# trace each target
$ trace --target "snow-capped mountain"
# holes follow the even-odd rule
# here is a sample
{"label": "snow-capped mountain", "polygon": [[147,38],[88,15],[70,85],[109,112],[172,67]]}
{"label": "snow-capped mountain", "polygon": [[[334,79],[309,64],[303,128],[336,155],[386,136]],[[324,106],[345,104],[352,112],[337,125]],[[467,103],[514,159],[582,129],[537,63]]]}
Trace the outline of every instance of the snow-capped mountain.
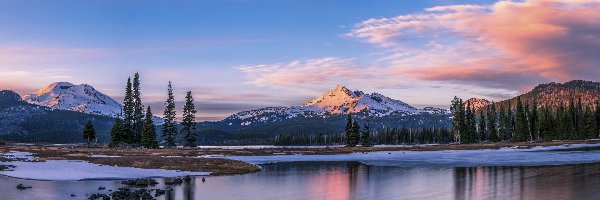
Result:
{"label": "snow-capped mountain", "polygon": [[98,91],[91,86],[86,84],[76,85],[66,82],[55,82],[40,90],[32,94],[25,96],[23,99],[29,103],[48,107],[53,109],[77,111],[78,112],[115,117],[121,113],[122,105],[108,96]]}
{"label": "snow-capped mountain", "polygon": [[490,103],[490,101],[485,99],[471,98],[464,102],[465,106],[465,107],[469,105],[475,110],[479,110],[481,108],[489,105]]}
{"label": "snow-capped mountain", "polygon": [[410,105],[399,100],[392,99],[378,93],[366,94],[360,91],[352,91],[345,87],[338,85],[327,92],[314,99],[309,101],[301,106],[283,107],[270,107],[236,113],[222,121],[231,123],[229,124],[248,125],[258,122],[275,122],[287,119],[302,117],[318,117],[325,118],[329,116],[336,115],[346,114],[350,113],[364,116],[375,117],[380,117],[392,115],[398,115],[403,116],[423,113],[436,114],[448,113],[445,109],[432,108],[418,109]]}

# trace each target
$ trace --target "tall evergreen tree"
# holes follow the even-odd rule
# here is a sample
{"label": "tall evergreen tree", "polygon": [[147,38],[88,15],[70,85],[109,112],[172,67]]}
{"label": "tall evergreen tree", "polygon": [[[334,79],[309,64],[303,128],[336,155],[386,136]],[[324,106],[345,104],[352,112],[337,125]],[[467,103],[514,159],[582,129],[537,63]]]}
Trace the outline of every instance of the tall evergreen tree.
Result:
{"label": "tall evergreen tree", "polygon": [[353,122],[352,115],[349,113],[348,112],[347,119],[345,130],[346,146],[351,146],[350,135],[351,137],[352,129]]}
{"label": "tall evergreen tree", "polygon": [[144,116],[143,109],[144,109],[141,101],[140,82],[140,78],[138,73],[135,73],[134,76],[133,82],[132,101],[133,105],[132,126],[132,134],[131,143],[135,144],[139,144],[140,142],[141,135],[144,127],[144,119],[143,121]]}
{"label": "tall evergreen tree", "polygon": [[511,105],[511,102],[508,102],[506,113],[507,114],[506,118],[507,130],[507,138],[504,140],[512,140],[515,134],[515,129],[516,131],[515,124],[515,115],[513,111],[513,109]]}
{"label": "tall evergreen tree", "polygon": [[487,105],[487,127],[489,134],[489,140],[492,142],[499,142],[500,140],[499,135],[498,137],[497,122],[497,115],[496,111],[495,104],[493,101],[488,107]]}
{"label": "tall evergreen tree", "polygon": [[586,106],[585,110],[582,116],[581,123],[582,124],[583,124],[581,128],[582,128],[583,138],[581,139],[590,139],[595,138],[595,132],[597,128],[597,126],[594,114],[593,115],[592,111],[589,106]]}
{"label": "tall evergreen tree", "polygon": [[454,137],[454,141],[460,143],[468,143],[468,138],[464,135],[468,134],[466,130],[465,121],[465,112],[464,105],[461,98],[455,97],[452,101],[451,110],[452,114],[453,112],[452,128],[452,132]]}
{"label": "tall evergreen tree", "polygon": [[585,119],[586,121],[584,114],[585,114],[585,110],[583,108],[581,97],[579,97],[577,102],[575,114],[575,119],[576,139],[586,139],[587,137],[586,135],[590,133],[585,133],[585,131],[587,124],[585,124]]}
{"label": "tall evergreen tree", "polygon": [[566,115],[566,122],[567,132],[564,133],[567,134],[565,139],[576,139],[577,132],[576,127],[577,127],[576,124],[576,107],[573,99],[571,99],[569,103],[568,110],[567,108]]}
{"label": "tall evergreen tree", "polygon": [[371,132],[370,128],[368,124],[365,124],[362,132],[360,142],[361,140],[361,145],[364,147],[370,147],[372,145],[371,140]]}
{"label": "tall evergreen tree", "polygon": [[554,137],[554,139],[558,140],[562,140],[567,139],[568,134],[569,130],[569,126],[567,121],[569,121],[568,118],[565,106],[564,106],[563,102],[560,102],[558,108],[556,112],[556,127],[557,125],[556,131]]}
{"label": "tall evergreen tree", "polygon": [[597,124],[594,138],[600,138],[600,100],[597,100],[596,103],[595,110],[595,114],[596,126]]}
{"label": "tall evergreen tree", "polygon": [[532,141],[534,140],[538,140],[540,139],[539,132],[539,127],[538,106],[537,101],[534,100],[530,109],[531,109],[528,116],[529,120],[530,130],[530,136]]}
{"label": "tall evergreen tree", "polygon": [[500,110],[499,115],[498,125],[499,131],[499,139],[502,140],[507,140],[508,136],[507,123],[506,125],[507,119],[507,114],[505,108],[505,104],[500,104],[499,109]]}
{"label": "tall evergreen tree", "polygon": [[350,141],[349,144],[350,147],[354,147],[355,146],[359,143],[360,135],[360,127],[357,121],[355,119],[352,123],[351,131],[350,136],[348,140]]}
{"label": "tall evergreen tree", "polygon": [[467,128],[467,132],[468,142],[470,143],[474,142],[474,137],[477,133],[477,131],[475,111],[471,105],[469,100],[469,102],[467,102],[467,107],[465,111],[465,121]]}
{"label": "tall evergreen tree", "polygon": [[158,148],[158,143],[156,137],[156,130],[153,119],[153,115],[150,106],[148,106],[146,112],[144,120],[144,128],[142,132],[140,142],[143,147],[148,148]]}
{"label": "tall evergreen tree", "polygon": [[110,132],[111,138],[111,140],[109,144],[109,147],[118,147],[121,143],[125,142],[123,141],[125,133],[125,128],[123,122],[123,121],[120,117],[116,117],[118,118],[115,118],[115,122]]}
{"label": "tall evergreen tree", "polygon": [[133,98],[132,87],[131,78],[128,78],[126,86],[126,91],[124,99],[123,108],[123,120],[124,118],[123,125],[124,134],[122,137],[122,142],[129,143],[131,143],[133,139],[133,124],[134,102]]}
{"label": "tall evergreen tree", "polygon": [[485,137],[483,136],[487,135],[487,134],[486,127],[487,129],[486,122],[486,116],[484,112],[484,108],[481,108],[479,112],[478,129],[478,133],[476,139],[477,141],[481,142],[485,140]]}
{"label": "tall evergreen tree", "polygon": [[515,141],[521,142],[526,140],[526,135],[528,132],[528,127],[527,118],[522,101],[521,100],[520,96],[518,97],[517,98],[516,110],[515,117],[515,133],[513,139]]}
{"label": "tall evergreen tree", "polygon": [[193,104],[194,99],[192,95],[191,91],[188,91],[186,95],[186,101],[183,110],[183,117],[182,128],[181,132],[184,136],[184,140],[185,146],[190,147],[195,147],[196,145],[196,139],[197,137],[195,132],[196,130],[196,124],[195,117],[196,111],[194,103]]}
{"label": "tall evergreen tree", "polygon": [[175,139],[177,133],[176,118],[175,104],[172,86],[171,82],[169,80],[168,91],[168,97],[165,103],[164,117],[163,118],[164,120],[162,128],[162,136],[164,140],[165,146],[166,147],[172,147],[176,146]]}
{"label": "tall evergreen tree", "polygon": [[85,126],[85,128],[83,132],[83,136],[85,140],[87,143],[91,143],[92,141],[96,139],[96,132],[91,121],[89,120],[88,120]]}

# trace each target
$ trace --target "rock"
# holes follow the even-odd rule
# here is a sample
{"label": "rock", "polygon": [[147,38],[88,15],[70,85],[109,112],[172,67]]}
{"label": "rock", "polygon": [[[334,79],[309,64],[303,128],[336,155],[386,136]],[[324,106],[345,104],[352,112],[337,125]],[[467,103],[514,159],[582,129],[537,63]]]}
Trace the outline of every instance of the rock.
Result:
{"label": "rock", "polygon": [[150,194],[149,190],[145,189],[140,189],[138,190],[132,189],[125,187],[121,187],[116,191],[110,194],[114,200],[120,200],[138,199],[145,200],[151,200],[155,198]]}
{"label": "rock", "polygon": [[74,194],[70,194],[71,197],[76,197],[76,195]]}
{"label": "rock", "polygon": [[32,188],[32,186],[26,186],[22,184],[19,184],[15,187],[19,190],[23,190]]}
{"label": "rock", "polygon": [[166,192],[166,190],[158,189],[156,189],[155,193],[155,197],[158,197],[165,194]]}
{"label": "rock", "polygon": [[15,167],[14,165],[0,165],[0,171],[12,171],[12,168],[16,168]]}
{"label": "rock", "polygon": [[121,183],[125,185],[132,186],[145,187],[152,186],[158,184],[158,182],[153,179],[136,179],[134,180],[130,180],[122,181]]}
{"label": "rock", "polygon": [[109,196],[105,194],[98,193],[96,194],[89,195],[91,196],[87,198],[89,199],[87,200],[99,200],[97,199],[104,200],[110,200],[110,196]]}
{"label": "rock", "polygon": [[186,175],[183,180],[186,182],[190,182],[192,178],[190,177],[192,176]]}
{"label": "rock", "polygon": [[103,187],[98,187],[98,190],[105,190],[107,188]]}
{"label": "rock", "polygon": [[182,178],[178,177],[177,177],[171,181],[166,181],[165,184],[168,185],[175,185],[182,184],[184,182]]}

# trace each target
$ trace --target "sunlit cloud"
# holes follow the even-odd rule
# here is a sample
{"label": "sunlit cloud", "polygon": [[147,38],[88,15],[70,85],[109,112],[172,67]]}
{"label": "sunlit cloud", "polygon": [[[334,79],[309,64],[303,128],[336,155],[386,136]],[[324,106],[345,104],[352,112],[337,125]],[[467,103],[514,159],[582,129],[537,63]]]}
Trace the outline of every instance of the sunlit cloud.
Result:
{"label": "sunlit cloud", "polygon": [[600,1],[590,0],[567,1],[563,0],[531,0],[527,1],[502,1],[489,5],[458,5],[427,8],[424,12],[393,17],[368,19],[355,25],[347,36],[381,47],[386,53],[382,60],[390,63],[389,68],[391,73],[419,80],[434,81],[444,81],[468,84],[481,84],[489,87],[521,89],[546,81],[566,81],[572,79],[598,80],[600,63]]}

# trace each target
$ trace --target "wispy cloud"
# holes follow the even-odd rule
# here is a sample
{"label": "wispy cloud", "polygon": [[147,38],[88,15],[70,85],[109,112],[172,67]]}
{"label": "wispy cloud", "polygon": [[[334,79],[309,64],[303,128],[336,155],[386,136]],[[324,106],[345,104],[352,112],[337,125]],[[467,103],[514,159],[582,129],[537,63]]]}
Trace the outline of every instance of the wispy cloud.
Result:
{"label": "wispy cloud", "polygon": [[244,65],[235,67],[246,74],[249,79],[249,83],[258,86],[262,86],[278,88],[286,87],[293,88],[308,88],[321,87],[324,85],[333,85],[346,82],[350,79],[357,80],[373,79],[374,75],[368,72],[368,70],[359,67],[354,61],[354,59],[345,59],[334,57],[326,57],[313,59],[297,60],[287,63],[266,64],[256,65]]}

